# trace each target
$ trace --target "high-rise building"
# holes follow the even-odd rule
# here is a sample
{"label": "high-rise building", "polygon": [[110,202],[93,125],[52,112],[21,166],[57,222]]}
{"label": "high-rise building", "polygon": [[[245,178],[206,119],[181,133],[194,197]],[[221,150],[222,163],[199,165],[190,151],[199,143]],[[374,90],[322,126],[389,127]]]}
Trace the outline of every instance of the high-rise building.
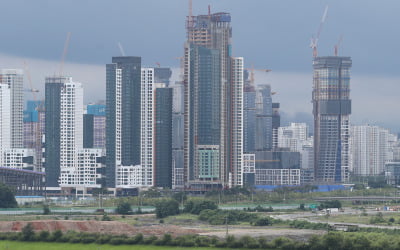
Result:
{"label": "high-rise building", "polygon": [[310,137],[308,137],[308,126],[304,123],[291,123],[290,126],[278,128],[278,148],[288,148],[291,152],[300,152],[301,179],[301,183],[305,184],[313,182],[314,178],[314,162],[313,143],[313,139]]}
{"label": "high-rise building", "polygon": [[246,153],[254,153],[255,151],[255,138],[256,138],[255,134],[256,130],[255,131],[256,111],[256,92],[254,88],[252,87],[247,87],[244,92],[243,95],[244,95],[243,104],[244,108],[243,113],[244,118],[243,139],[243,151]]}
{"label": "high-rise building", "polygon": [[305,141],[306,142],[308,138],[308,126],[304,123],[291,123],[290,126],[284,127],[280,127],[278,130],[278,147],[283,148],[289,148],[291,151],[300,152]]}
{"label": "high-rise building", "polygon": [[73,82],[71,77],[46,77],[45,82],[46,93],[45,102],[46,121],[45,134],[45,152],[46,186],[51,187],[57,187],[61,184],[65,184],[66,180],[60,180],[60,176],[66,174],[71,169],[77,166],[76,149],[83,148],[83,87],[81,83]]}
{"label": "high-rise building", "polygon": [[99,188],[101,185],[97,182],[101,177],[100,171],[103,165],[100,160],[103,156],[103,149],[87,149],[83,148],[83,87],[81,83],[77,82],[73,82],[71,77],[58,76],[46,77],[46,92],[45,107],[46,117],[45,122],[46,126],[45,131],[45,155],[46,187],[60,187],[67,190],[75,189],[75,192],[85,194],[88,188]]}
{"label": "high-rise building", "polygon": [[233,58],[231,46],[231,17],[229,13],[217,13],[207,15],[189,16],[187,22],[187,41],[185,45],[184,62],[185,108],[185,125],[184,158],[186,187],[201,190],[224,187],[242,185],[242,140],[243,126],[242,122],[243,96],[243,58]]}
{"label": "high-rise building", "polygon": [[170,78],[172,74],[172,70],[170,68],[160,67],[156,67],[158,68],[154,68],[154,81],[157,83],[163,83],[168,87],[170,83]]}
{"label": "high-rise building", "polygon": [[[118,187],[125,188],[129,188],[152,184],[142,174],[140,163],[141,159],[141,61],[140,57],[125,56],[127,57],[112,57],[112,63],[106,65],[106,150],[107,154],[106,161],[106,179],[107,187],[113,188]],[[151,176],[146,177],[151,178]]]}
{"label": "high-rise building", "polygon": [[255,185],[300,185],[301,183],[300,156],[300,152],[282,151],[256,151],[255,156]]}
{"label": "high-rise building", "polygon": [[0,81],[0,165],[3,166],[4,162],[4,157],[3,152],[7,149],[11,148],[11,132],[10,134],[11,128],[11,92],[10,87],[5,83],[1,83]]}
{"label": "high-rise building", "polygon": [[314,152],[315,174],[316,181],[328,183],[339,183],[347,181],[348,177],[349,163],[349,117],[351,113],[350,86],[350,70],[352,62],[350,57],[328,56],[326,57],[316,57],[313,61],[314,74],[313,79],[313,104],[314,126]]}
{"label": "high-rise building", "polygon": [[391,160],[391,154],[389,154],[389,130],[377,126],[363,125],[361,126],[351,126],[350,137],[350,147],[351,155],[350,168],[355,176],[373,176],[382,175],[385,170],[385,163]]}
{"label": "high-rise building", "polygon": [[43,166],[42,162],[43,154],[43,138],[45,126],[45,122],[44,101],[27,101],[27,106],[24,112],[23,125],[24,123],[24,148],[29,148],[34,150],[35,158],[34,170],[39,172],[44,171],[42,168]]}
{"label": "high-rise building", "polygon": [[154,104],[153,108],[154,112],[154,130],[153,134],[154,138],[153,152],[154,156],[154,186],[168,188],[172,188],[172,134],[172,88],[167,88],[165,83],[156,83],[154,97]]}
{"label": "high-rise building", "polygon": [[84,145],[84,148],[98,148],[105,149],[106,145],[106,111],[105,113],[106,106],[101,104],[87,104],[86,114],[84,114],[84,127],[83,131],[84,137],[83,141]]}
{"label": "high-rise building", "polygon": [[16,69],[2,69],[0,72],[0,84],[7,84],[10,90],[11,94],[11,101],[10,99],[11,106],[11,110],[10,117],[12,126],[11,127],[11,148],[23,148],[23,74],[22,70]]}
{"label": "high-rise building", "polygon": [[173,91],[172,120],[172,166],[173,170],[172,175],[172,189],[184,189],[184,126],[184,86],[182,82],[177,82],[172,87]]}
{"label": "high-rise building", "polygon": [[273,111],[272,106],[271,85],[258,85],[256,89],[256,103],[255,108],[256,106],[255,129],[255,151],[267,151],[272,149],[273,145],[273,136],[272,119]]}
{"label": "high-rise building", "polygon": [[141,153],[140,163],[142,172],[142,176],[143,180],[141,182],[143,186],[153,186],[154,184],[153,176],[154,172],[154,125],[155,127],[154,118],[154,93],[155,89],[154,74],[154,68],[142,68],[141,71],[141,138],[141,142],[140,155]]}
{"label": "high-rise building", "polygon": [[280,103],[272,103],[272,121],[273,139],[273,148],[277,148],[278,146],[278,129],[280,126],[280,115],[279,111],[280,107]]}

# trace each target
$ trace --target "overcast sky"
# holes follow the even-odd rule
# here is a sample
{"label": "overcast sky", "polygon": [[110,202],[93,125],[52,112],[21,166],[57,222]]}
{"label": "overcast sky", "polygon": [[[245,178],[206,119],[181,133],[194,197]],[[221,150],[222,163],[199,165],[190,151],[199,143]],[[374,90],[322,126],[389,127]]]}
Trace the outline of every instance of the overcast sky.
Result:
{"label": "overcast sky", "polygon": [[[260,83],[269,83],[278,93],[273,100],[281,102],[282,112],[298,120],[299,114],[311,114],[312,63],[312,52],[309,46],[311,36],[315,34],[326,5],[329,5],[328,15],[319,40],[319,55],[333,55],[333,48],[342,34],[343,41],[339,51],[339,55],[351,56],[353,60],[351,90],[353,105],[352,121],[356,124],[366,123],[377,124],[399,131],[400,118],[398,109],[400,88],[399,54],[400,34],[397,27],[400,22],[400,1],[396,0],[278,0],[193,0],[193,14],[206,14],[209,3],[213,12],[230,12],[232,16],[233,38],[233,52],[235,56],[244,56],[247,67],[253,64],[257,68],[268,68],[274,70],[267,75],[258,73],[256,81]],[[154,66],[157,61],[163,66],[180,67],[177,58],[182,55],[185,38],[185,17],[188,12],[188,0],[71,0],[67,1],[53,0],[2,0],[0,20],[0,68],[23,68],[23,60],[27,61],[35,87],[43,91],[44,87],[44,77],[57,72],[67,32],[72,32],[64,71],[85,85],[85,102],[91,102],[105,98],[105,64],[111,62],[111,57],[120,55],[117,43],[121,43],[127,55],[141,56],[144,66]]]}

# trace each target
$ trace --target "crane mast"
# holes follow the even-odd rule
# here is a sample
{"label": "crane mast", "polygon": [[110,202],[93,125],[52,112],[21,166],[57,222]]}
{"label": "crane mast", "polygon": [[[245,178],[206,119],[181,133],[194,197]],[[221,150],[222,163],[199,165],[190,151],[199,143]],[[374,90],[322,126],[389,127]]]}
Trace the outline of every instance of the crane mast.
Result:
{"label": "crane mast", "polygon": [[327,16],[328,10],[328,6],[326,6],[320,23],[317,31],[316,36],[311,38],[311,42],[310,46],[313,50],[313,56],[314,58],[318,56],[318,53],[317,48],[320,35]]}

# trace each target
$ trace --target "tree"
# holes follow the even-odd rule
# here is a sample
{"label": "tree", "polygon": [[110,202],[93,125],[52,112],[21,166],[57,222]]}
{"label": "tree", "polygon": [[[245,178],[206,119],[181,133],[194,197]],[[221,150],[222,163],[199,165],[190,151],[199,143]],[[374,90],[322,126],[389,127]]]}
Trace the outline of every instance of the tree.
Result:
{"label": "tree", "polygon": [[322,209],[329,208],[341,208],[342,206],[341,202],[338,200],[328,200],[330,201],[325,201],[320,204],[320,208]]}
{"label": "tree", "polygon": [[173,215],[179,214],[179,204],[176,200],[172,199],[164,199],[158,202],[157,201],[155,208],[157,218],[163,218],[168,216]]}
{"label": "tree", "polygon": [[13,208],[18,207],[18,206],[17,202],[13,193],[9,187],[2,183],[0,183],[0,208]]}
{"label": "tree", "polygon": [[178,202],[180,203],[181,202],[185,202],[187,199],[187,194],[186,196],[185,192],[177,192],[179,193],[174,193],[172,197],[174,199]]}
{"label": "tree", "polygon": [[118,204],[116,211],[116,213],[120,214],[127,215],[132,213],[132,209],[130,203],[126,202],[122,202]]}
{"label": "tree", "polygon": [[35,234],[33,228],[32,224],[31,223],[27,223],[27,225],[25,225],[22,229],[22,240],[27,241],[28,241],[32,240]]}
{"label": "tree", "polygon": [[216,203],[212,201],[206,200],[191,200],[185,203],[184,212],[186,212],[194,214],[200,214],[201,211],[208,209],[213,210],[218,209],[218,207]]}
{"label": "tree", "polygon": [[50,210],[49,205],[45,204],[44,206],[43,204],[43,214],[46,215],[50,214]]}

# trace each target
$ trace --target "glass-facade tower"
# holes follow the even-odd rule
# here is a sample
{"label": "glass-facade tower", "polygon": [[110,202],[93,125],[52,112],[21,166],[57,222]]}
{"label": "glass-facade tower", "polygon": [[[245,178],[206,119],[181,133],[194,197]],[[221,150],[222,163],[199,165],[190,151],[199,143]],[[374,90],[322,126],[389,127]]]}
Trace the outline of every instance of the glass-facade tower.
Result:
{"label": "glass-facade tower", "polygon": [[121,167],[124,166],[134,166],[140,164],[140,152],[141,138],[140,134],[141,124],[141,57],[126,56],[124,57],[112,57],[112,63],[106,65],[106,150],[107,154],[106,161],[106,187],[129,186],[130,184],[129,176],[135,175],[131,172],[135,169]]}
{"label": "glass-facade tower", "polygon": [[344,182],[348,179],[349,157],[349,117],[351,113],[350,86],[350,70],[352,62],[350,57],[327,56],[328,57],[316,57],[313,62],[314,73],[313,80],[313,101],[314,129],[314,148],[315,178],[317,182],[330,183],[339,183]]}
{"label": "glass-facade tower", "polygon": [[216,13],[207,15],[189,16],[187,24],[187,41],[185,45],[184,68],[185,102],[184,131],[184,176],[187,188],[204,190],[232,186],[242,185],[242,178],[241,174],[243,149],[242,145],[243,123],[243,57],[232,58],[231,45],[231,17],[229,13]]}

